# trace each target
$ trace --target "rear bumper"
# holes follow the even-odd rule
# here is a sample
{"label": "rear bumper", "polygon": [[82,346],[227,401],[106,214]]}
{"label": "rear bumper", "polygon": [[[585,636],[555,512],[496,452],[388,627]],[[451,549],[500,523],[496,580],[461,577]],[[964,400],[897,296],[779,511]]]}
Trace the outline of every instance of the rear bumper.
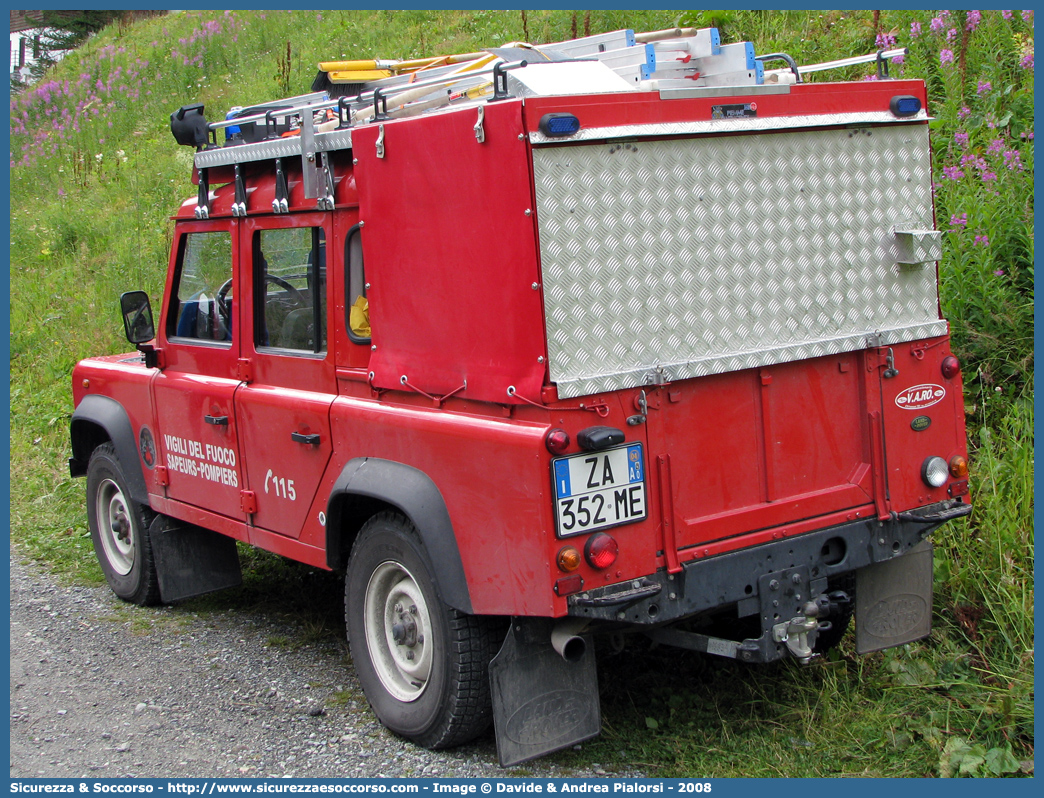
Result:
{"label": "rear bumper", "polygon": [[785,618],[798,613],[806,602],[827,591],[829,582],[866,566],[891,560],[908,552],[945,521],[971,513],[971,505],[955,500],[932,505],[882,521],[872,519],[854,522],[714,557],[686,562],[680,573],[670,574],[664,569],[639,579],[587,591],[568,597],[569,617],[645,626],[661,625],[736,604],[738,618],[759,614],[771,597],[773,613]]}

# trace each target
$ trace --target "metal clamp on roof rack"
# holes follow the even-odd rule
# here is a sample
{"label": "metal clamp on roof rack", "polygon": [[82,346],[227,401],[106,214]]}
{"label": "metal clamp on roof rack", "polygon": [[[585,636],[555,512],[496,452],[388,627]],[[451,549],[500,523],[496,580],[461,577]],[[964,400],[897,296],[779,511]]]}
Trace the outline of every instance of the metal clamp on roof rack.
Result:
{"label": "metal clamp on roof rack", "polygon": [[512,64],[497,63],[494,67],[494,95],[488,102],[494,102],[510,98],[510,95],[507,89],[507,78],[506,71],[514,69],[527,67],[528,63],[525,59]]}
{"label": "metal clamp on roof rack", "polygon": [[879,49],[876,54],[877,76],[879,80],[890,80],[888,60],[883,57],[884,49]]}
{"label": "metal clamp on roof rack", "polygon": [[334,170],[330,154],[326,152],[319,152],[318,156],[325,193],[317,198],[317,208],[320,210],[333,210],[335,206],[335,189]]}
{"label": "metal clamp on roof rack", "polygon": [[387,111],[387,98],[384,94],[382,88],[376,88],[373,93],[374,115],[374,121],[383,121],[390,118]]}
{"label": "metal clamp on roof rack", "polygon": [[277,214],[288,212],[288,195],[287,184],[281,158],[275,158],[276,173],[275,190],[275,198],[272,203],[273,212]]}
{"label": "metal clamp on roof rack", "polygon": [[244,217],[247,215],[246,204],[247,195],[240,165],[238,163],[234,165],[234,182],[235,186],[234,193],[234,201],[231,207],[231,212],[234,217]]}
{"label": "metal clamp on roof rack", "polygon": [[337,129],[344,129],[352,126],[352,121],[351,104],[354,97],[339,97],[337,103],[338,124]]}
{"label": "metal clamp on roof rack", "polygon": [[209,182],[207,169],[199,169],[199,185],[197,205],[193,213],[197,219],[209,219]]}

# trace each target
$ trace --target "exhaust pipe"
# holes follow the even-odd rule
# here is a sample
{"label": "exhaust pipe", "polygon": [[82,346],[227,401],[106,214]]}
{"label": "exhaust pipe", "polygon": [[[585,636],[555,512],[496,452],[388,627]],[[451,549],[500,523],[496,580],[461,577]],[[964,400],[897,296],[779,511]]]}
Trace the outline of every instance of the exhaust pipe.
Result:
{"label": "exhaust pipe", "polygon": [[587,626],[589,622],[583,619],[564,619],[555,625],[551,633],[551,643],[555,651],[566,661],[572,663],[578,662],[584,657],[586,650],[586,641],[579,635]]}

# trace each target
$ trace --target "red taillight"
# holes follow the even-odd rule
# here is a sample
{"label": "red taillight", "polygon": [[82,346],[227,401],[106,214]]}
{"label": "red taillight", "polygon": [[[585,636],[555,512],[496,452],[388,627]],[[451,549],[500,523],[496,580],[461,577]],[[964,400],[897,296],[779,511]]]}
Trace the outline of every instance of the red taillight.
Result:
{"label": "red taillight", "polygon": [[568,448],[570,444],[570,438],[567,432],[558,428],[549,430],[545,439],[545,445],[550,453],[558,455],[563,454]]}
{"label": "red taillight", "polygon": [[616,561],[619,551],[617,541],[609,535],[604,533],[597,533],[587,540],[584,551],[584,555],[588,563],[594,568],[603,569],[610,567]]}
{"label": "red taillight", "polygon": [[951,355],[944,358],[941,364],[941,371],[944,378],[948,379],[952,379],[960,373],[960,367],[959,362],[956,357]]}

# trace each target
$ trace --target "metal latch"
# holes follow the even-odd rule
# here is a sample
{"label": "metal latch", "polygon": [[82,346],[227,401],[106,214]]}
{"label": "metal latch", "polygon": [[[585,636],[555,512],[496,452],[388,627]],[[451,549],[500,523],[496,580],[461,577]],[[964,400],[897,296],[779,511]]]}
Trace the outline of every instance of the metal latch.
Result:
{"label": "metal latch", "polygon": [[385,145],[384,141],[385,133],[385,127],[382,123],[379,127],[379,133],[376,142],[376,155],[378,159],[383,159],[385,155]]}
{"label": "metal latch", "polygon": [[477,121],[473,128],[477,142],[480,143],[484,143],[485,139],[484,126],[484,105],[479,105],[477,109]]}

